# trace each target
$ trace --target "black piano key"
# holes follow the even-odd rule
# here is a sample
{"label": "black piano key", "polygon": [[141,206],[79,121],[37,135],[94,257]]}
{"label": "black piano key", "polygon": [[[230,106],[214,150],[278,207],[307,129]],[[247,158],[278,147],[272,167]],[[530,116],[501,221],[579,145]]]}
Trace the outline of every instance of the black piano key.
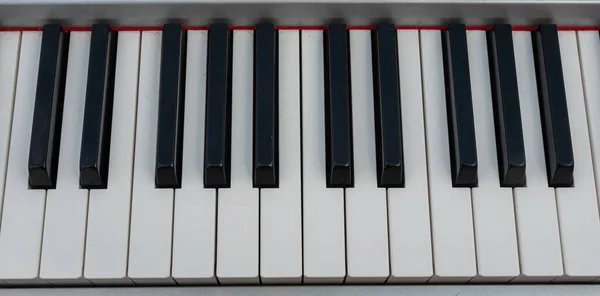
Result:
{"label": "black piano key", "polygon": [[277,34],[273,24],[263,23],[258,25],[254,37],[255,39],[254,44],[255,48],[254,55],[254,77],[253,150],[253,183],[254,187],[263,188],[271,188],[278,187],[278,157],[279,153],[278,148],[278,101]]}
{"label": "black piano key", "polygon": [[92,25],[85,107],[80,158],[80,184],[82,188],[91,189],[107,188],[111,135],[111,130],[116,53],[117,39],[117,33],[112,31],[109,25],[103,24]]}
{"label": "black piano key", "polygon": [[325,74],[325,102],[326,146],[326,174],[328,187],[352,187],[354,182],[353,161],[353,144],[352,133],[350,77],[348,33],[345,24],[330,24],[325,34],[324,42]]}
{"label": "black piano key", "polygon": [[65,80],[68,56],[69,36],[59,25],[52,24],[43,26],[39,67],[30,146],[28,166],[30,188],[35,189],[55,189],[57,175],[64,96]]}
{"label": "black piano key", "polygon": [[232,48],[231,35],[226,24],[211,24],[208,37],[206,106],[204,172],[204,184],[206,188],[230,188],[231,164],[231,78]]}
{"label": "black piano key", "polygon": [[186,35],[180,24],[166,24],[163,28],[162,36],[160,82],[158,112],[158,125],[157,134],[155,184],[157,188],[181,188],[182,159],[183,145],[183,127],[185,96],[184,97],[186,46]]}
{"label": "black piano key", "polygon": [[372,33],[373,80],[374,92],[375,127],[376,139],[377,178],[379,187],[404,187],[403,139],[402,134],[401,100],[400,95],[397,42],[396,31],[394,25],[389,23],[381,23]]}
{"label": "black piano key", "polygon": [[556,25],[545,24],[539,26],[537,31],[532,32],[538,92],[539,97],[546,162],[548,182],[550,187],[567,187],[572,186],[573,180],[574,161],[564,83],[558,33]]}
{"label": "black piano key", "polygon": [[477,167],[477,159],[471,89],[470,84],[470,76],[465,24],[452,24],[442,33],[443,54],[445,73],[446,103],[448,124],[450,154],[451,158],[452,182],[454,187],[476,187],[478,182]]}
{"label": "black piano key", "polygon": [[493,106],[494,111],[500,185],[504,187],[520,187],[525,186],[526,176],[526,162],[520,108],[518,87],[511,25],[506,24],[494,25],[494,29],[488,32],[488,52],[490,65]]}

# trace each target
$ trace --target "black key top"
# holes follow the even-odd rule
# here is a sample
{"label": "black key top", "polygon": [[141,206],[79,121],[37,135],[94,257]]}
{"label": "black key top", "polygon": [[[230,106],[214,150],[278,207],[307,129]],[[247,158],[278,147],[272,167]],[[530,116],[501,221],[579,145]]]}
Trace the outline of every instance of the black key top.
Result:
{"label": "black key top", "polygon": [[520,108],[518,87],[511,25],[501,24],[494,26],[493,30],[488,32],[488,52],[490,65],[492,93],[495,123],[500,182],[502,187],[520,187],[525,186],[526,176],[525,178],[526,164]]}
{"label": "black key top", "polygon": [[278,159],[279,153],[278,148],[278,90],[277,41],[276,32],[273,24],[263,23],[258,25],[254,36],[255,40],[254,63],[254,111],[253,118],[254,122],[253,131],[253,183],[254,187],[263,188],[271,188],[278,187]]}
{"label": "black key top", "polygon": [[326,146],[326,163],[327,187],[352,187],[354,182],[353,163],[353,149],[351,109],[350,76],[348,34],[345,24],[331,24],[325,34],[324,42],[325,76],[325,102]]}
{"label": "black key top", "polygon": [[92,25],[85,107],[80,158],[80,184],[82,188],[91,189],[107,188],[111,136],[113,97],[117,39],[117,33],[112,31],[109,25],[103,24]]}
{"label": "black key top", "polygon": [[554,187],[567,187],[572,186],[573,180],[574,161],[564,83],[557,27],[553,25],[540,25],[537,31],[532,32],[539,100],[546,160],[546,164],[549,186]]}
{"label": "black key top", "polygon": [[470,76],[465,24],[452,24],[442,33],[443,52],[445,75],[446,102],[452,175],[452,182],[454,187],[476,187],[478,182],[477,169],[477,159],[471,89],[470,84]]}
{"label": "black key top", "polygon": [[186,46],[186,35],[180,24],[166,24],[163,28],[162,36],[160,82],[158,113],[158,124],[156,149],[156,161],[155,184],[157,188],[181,188],[182,159],[183,145],[183,127],[185,96],[184,97]]}
{"label": "black key top", "polygon": [[231,82],[232,45],[230,33],[226,24],[211,24],[209,31],[208,39],[207,68],[206,109],[205,134],[204,177],[204,185],[208,188],[230,188],[231,164]]}
{"label": "black key top", "polygon": [[373,82],[374,92],[375,128],[376,138],[377,178],[379,187],[404,187],[403,146],[400,92],[396,32],[394,25],[389,23],[378,24],[376,30],[372,32]]}
{"label": "black key top", "polygon": [[63,31],[60,25],[51,24],[43,27],[39,68],[31,137],[28,168],[29,172],[29,181],[31,189],[55,189],[57,175],[64,95],[65,80],[68,56],[69,36],[67,32]]}

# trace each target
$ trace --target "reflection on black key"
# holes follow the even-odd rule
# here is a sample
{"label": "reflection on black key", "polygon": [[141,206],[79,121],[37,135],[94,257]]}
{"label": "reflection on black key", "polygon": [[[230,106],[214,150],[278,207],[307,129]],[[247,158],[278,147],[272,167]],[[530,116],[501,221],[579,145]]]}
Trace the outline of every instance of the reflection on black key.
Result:
{"label": "reflection on black key", "polygon": [[80,184],[82,188],[89,189],[107,188],[111,134],[111,129],[113,98],[115,64],[116,58],[117,33],[112,31],[108,24],[92,25],[86,96],[80,158]]}
{"label": "reflection on black key", "polygon": [[210,26],[208,38],[207,73],[205,139],[204,172],[204,185],[208,188],[230,188],[231,164],[231,61],[232,47],[231,36],[226,24],[214,24]]}
{"label": "reflection on black key", "polygon": [[158,113],[158,120],[155,182],[156,188],[181,188],[183,137],[184,97],[185,74],[186,40],[185,32],[179,24],[168,24],[164,26],[162,36],[160,82]]}
{"label": "reflection on black key", "polygon": [[351,108],[350,80],[348,34],[345,24],[331,24],[325,34],[324,42],[325,76],[325,101],[326,145],[326,159],[327,187],[353,187],[353,152]]}
{"label": "reflection on black key", "polygon": [[546,164],[549,186],[554,187],[567,187],[572,185],[573,179],[574,162],[564,83],[557,28],[556,25],[541,25],[538,30],[533,32],[533,43],[539,100],[546,160]]}
{"label": "reflection on black key", "polygon": [[272,188],[278,186],[278,94],[277,43],[276,32],[273,24],[262,23],[258,25],[254,37],[255,54],[254,69],[254,111],[253,118],[254,122],[253,131],[253,183],[254,187],[263,188]]}
{"label": "reflection on black key", "polygon": [[378,187],[403,187],[404,181],[403,146],[400,93],[396,31],[393,24],[383,23],[378,25],[376,30],[372,32],[373,80],[374,94],[377,170]]}
{"label": "reflection on black key", "polygon": [[29,155],[29,179],[30,187],[34,189],[50,189],[55,188],[58,165],[64,96],[64,92],[68,50],[68,33],[62,30],[61,25],[45,25],[43,28],[37,86]]}
{"label": "reflection on black key", "polygon": [[470,84],[470,76],[465,24],[451,24],[442,34],[446,92],[446,105],[448,121],[450,154],[451,158],[452,180],[454,187],[476,187],[478,182],[477,169],[477,159],[471,89]]}
{"label": "reflection on black key", "polygon": [[525,179],[526,164],[520,108],[514,51],[511,25],[494,25],[494,29],[488,32],[488,52],[490,65],[492,93],[495,123],[500,183],[502,187],[514,187],[525,186]]}

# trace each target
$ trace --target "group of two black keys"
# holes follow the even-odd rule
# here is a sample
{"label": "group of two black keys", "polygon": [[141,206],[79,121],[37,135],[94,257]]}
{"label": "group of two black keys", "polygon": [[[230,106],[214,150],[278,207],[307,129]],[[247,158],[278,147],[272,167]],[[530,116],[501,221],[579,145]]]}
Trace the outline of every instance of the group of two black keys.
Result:
{"label": "group of two black keys", "polygon": [[[69,34],[59,24],[43,26],[41,51],[29,157],[29,182],[32,189],[53,189],[56,183]],[[92,25],[80,160],[80,186],[87,189],[107,188],[108,160],[110,152],[112,108],[117,37],[108,24]],[[324,31],[324,44],[326,175],[328,187],[352,187],[354,182],[349,35],[345,24],[334,23]],[[379,23],[372,32],[372,45],[377,179],[379,187],[404,187],[404,176],[402,126],[396,31],[391,23]],[[185,68],[194,66],[186,63],[186,32],[180,24],[168,24],[163,27],[162,35],[155,173],[156,188],[181,188]],[[226,188],[230,186],[231,164],[231,119],[232,36],[227,24],[213,24],[209,26],[206,78],[206,115],[204,169],[204,185],[208,188]],[[477,187],[477,161],[465,25],[451,23],[442,33],[451,170],[453,187]],[[533,34],[549,185],[554,186],[570,186],[572,182],[573,160],[557,31],[555,25],[542,25]],[[500,180],[502,186],[516,187],[525,185],[525,158],[511,29],[510,25],[497,25],[489,32],[488,41],[492,81]],[[277,31],[270,22],[257,25],[254,37],[253,184],[257,188],[278,188],[278,120],[278,74]]]}

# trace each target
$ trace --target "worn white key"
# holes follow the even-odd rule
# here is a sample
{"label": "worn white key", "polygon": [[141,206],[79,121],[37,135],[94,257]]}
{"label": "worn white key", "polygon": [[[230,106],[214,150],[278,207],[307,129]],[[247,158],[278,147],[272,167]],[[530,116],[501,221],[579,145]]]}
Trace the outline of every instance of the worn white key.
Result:
{"label": "worn white key", "polygon": [[173,209],[173,189],[155,189],[155,164],[157,131],[159,78],[161,54],[161,32],[151,31],[142,32],[139,74],[137,122],[136,127],[136,134],[131,217],[128,276],[137,284],[166,284],[173,283],[171,276],[171,260]]}
{"label": "worn white key", "polygon": [[302,216],[301,175],[300,94],[300,33],[296,30],[278,31],[279,55],[279,176],[279,189],[260,189],[260,253],[260,272],[262,283],[300,283],[302,276]]}
{"label": "worn white key", "polygon": [[488,59],[488,51],[485,31],[467,31],[471,85],[475,126],[478,167],[478,186],[471,189],[477,261],[477,276],[470,282],[507,282],[520,274],[512,189],[500,187],[493,108],[490,80],[490,69]]}
{"label": "worn white key", "polygon": [[302,107],[303,197],[304,267],[304,283],[341,283],[346,276],[344,210],[344,189],[326,187],[325,164],[325,137],[324,82],[323,31],[301,31],[301,43]]}
{"label": "worn white key", "polygon": [[[11,133],[11,128],[13,116],[13,111],[17,74],[17,68],[19,61],[19,48],[21,37],[21,32],[4,32],[0,34],[0,65],[4,65],[0,70],[0,105],[4,106],[0,111],[0,188],[5,188],[5,184],[7,171],[8,157]],[[0,205],[3,196],[0,193]]]}
{"label": "worn white key", "polygon": [[108,185],[106,189],[90,190],[87,226],[84,277],[97,285],[106,284],[129,284],[133,283],[127,278],[127,267],[131,197],[137,103],[140,32],[119,32],[118,36],[113,103],[113,111],[111,136]]}
{"label": "worn white key", "polygon": [[46,194],[46,190],[28,190],[28,171],[27,166],[29,155],[29,149],[36,90],[35,83],[37,81],[42,32],[22,32],[16,87],[11,137],[2,213],[2,220],[0,232],[0,280],[4,280],[10,284],[34,284],[47,283],[39,278],[39,267],[42,239]]}
{"label": "worn white key", "polygon": [[187,40],[186,83],[185,93],[187,98],[186,103],[184,122],[184,137],[182,179],[182,187],[175,190],[175,202],[173,244],[173,256],[172,277],[180,284],[190,284],[217,283],[214,272],[215,256],[216,189],[205,189],[202,180],[204,180],[202,167],[204,151],[205,109],[207,46],[208,31],[189,31]]}
{"label": "worn white key", "polygon": [[354,188],[346,188],[346,205],[345,209],[346,221],[347,283],[383,283],[390,275],[389,266],[387,211],[386,189],[377,187],[377,173],[375,139],[373,93],[372,55],[371,50],[371,32],[367,30],[354,30],[349,32],[352,108],[352,121],[354,145]]}
{"label": "worn white key", "polygon": [[56,188],[47,190],[46,211],[45,215],[40,270],[40,277],[53,284],[66,284],[73,285],[90,283],[83,276],[83,271],[88,200],[88,189],[80,189],[79,180],[79,164],[86,92],[91,32],[72,32],[70,35],[67,71],[65,84],[64,103],[60,144],[59,163],[57,174]]}
{"label": "worn white key", "polygon": [[430,221],[425,132],[423,113],[423,100],[421,84],[421,62],[419,38],[419,30],[397,30],[402,117],[403,148],[405,171],[405,188],[387,188],[391,276],[388,280],[389,283],[425,283],[433,274],[433,266]]}
{"label": "worn white key", "polygon": [[527,186],[513,189],[521,272],[520,276],[513,281],[517,282],[524,281],[548,282],[563,273],[561,250],[557,216],[556,202],[553,188],[548,187],[545,164],[539,105],[533,56],[531,32],[513,32],[513,37],[520,102],[522,118],[523,134],[527,165],[526,176]]}
{"label": "worn white key", "polygon": [[476,275],[476,266],[470,188],[452,188],[446,107],[446,98],[444,82],[444,71],[440,31],[422,30],[421,37],[422,71],[424,96],[429,180],[431,220],[434,264],[434,275],[429,281],[434,282],[448,282],[459,283],[466,282]]}
{"label": "worn white key", "polygon": [[235,30],[233,34],[232,90],[231,188],[223,189],[218,189],[217,254],[217,276],[221,284],[240,283],[259,283],[259,200],[258,189],[252,187],[252,145],[253,83],[253,31],[245,30]]}
{"label": "worn white key", "polygon": [[[600,40],[596,31],[581,31],[577,33],[581,66],[581,71],[587,114],[587,119],[588,123],[592,164],[593,164],[596,193],[600,185],[600,113],[600,103],[597,99],[600,95],[600,87],[597,82],[600,81]],[[579,163],[577,162],[576,169]]]}
{"label": "worn white key", "polygon": [[[570,188],[555,188],[563,259],[564,276],[554,281],[588,281],[600,276],[600,221],[594,176],[585,102],[577,39],[577,33],[573,31],[562,31],[558,33],[559,37],[562,65],[566,95],[572,146],[575,165],[573,174],[574,186]],[[583,60],[583,65],[593,63],[593,60]],[[588,101],[594,98],[589,96]]]}

